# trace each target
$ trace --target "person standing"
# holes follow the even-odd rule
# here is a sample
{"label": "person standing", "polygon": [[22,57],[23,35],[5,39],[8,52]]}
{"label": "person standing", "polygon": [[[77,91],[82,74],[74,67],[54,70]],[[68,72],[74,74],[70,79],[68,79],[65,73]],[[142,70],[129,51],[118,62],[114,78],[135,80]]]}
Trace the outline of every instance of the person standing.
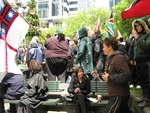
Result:
{"label": "person standing", "polygon": [[107,38],[104,40],[103,47],[104,54],[108,56],[108,60],[107,71],[103,74],[102,75],[102,79],[105,81],[107,81],[108,91],[108,93],[110,97],[108,104],[105,107],[102,113],[131,113],[130,109],[129,111],[128,101],[130,97],[129,84],[131,74],[125,56],[121,53],[123,52],[118,51],[118,42],[116,38],[114,37],[109,37],[111,38]]}
{"label": "person standing", "polygon": [[126,42],[123,41],[123,38],[119,38],[118,41],[118,50],[122,52],[123,54],[127,56],[126,45],[125,47],[126,43]]}
{"label": "person standing", "polygon": [[18,104],[17,113],[35,113],[35,108],[37,108],[40,104],[41,106],[42,102],[46,100],[48,95],[47,78],[47,77],[42,71],[42,67],[41,63],[35,60],[32,60],[29,65],[29,69],[33,74],[33,76],[27,81],[26,85],[27,89],[24,94],[20,99],[19,103]]}
{"label": "person standing", "polygon": [[97,64],[100,59],[101,59],[102,62],[103,58],[103,41],[101,37],[102,37],[102,35],[100,31],[97,31],[93,34],[96,35],[92,37],[93,49],[93,63],[95,68]]}
{"label": "person standing", "polygon": [[129,67],[131,71],[131,77],[130,84],[130,88],[134,87],[139,88],[141,88],[138,81],[139,81],[139,79],[136,73],[136,69],[135,66],[136,68],[136,63],[134,59],[134,52],[135,42],[135,38],[132,36],[137,32],[134,30],[132,30],[132,33],[130,37],[127,41],[126,43],[127,53],[129,60]]}
{"label": "person standing", "polygon": [[48,75],[48,80],[56,80],[57,77],[61,82],[65,83],[66,79],[66,70],[68,61],[69,53],[69,44],[67,39],[65,39],[65,34],[61,33],[58,33],[57,36],[52,37],[47,39],[47,45],[46,47],[47,49],[45,53],[46,63]]}
{"label": "person standing", "polygon": [[91,76],[91,72],[94,71],[93,60],[92,46],[92,42],[90,38],[88,37],[88,33],[86,27],[81,28],[78,32],[79,34],[79,38],[78,51],[76,57],[76,62],[77,66],[79,66],[83,67],[84,71],[84,73],[88,75],[90,79],[90,81],[93,77]]}
{"label": "person standing", "polygon": [[150,50],[149,52],[150,44],[150,32],[148,28],[148,27],[144,21],[140,19],[137,19],[132,22],[132,26],[133,30],[135,30],[137,33],[134,34],[135,41],[134,54],[134,58],[136,62],[136,73],[139,78],[139,82],[143,93],[143,97],[139,100],[136,100],[139,102],[138,107],[143,107],[141,108],[148,106],[150,106]]}
{"label": "person standing", "polygon": [[66,76],[66,82],[69,82],[71,78],[71,76],[73,72],[73,67],[76,65],[75,60],[75,56],[77,52],[78,48],[77,45],[77,41],[75,40],[69,40],[69,56],[67,65]]}
{"label": "person standing", "polygon": [[84,74],[84,71],[82,67],[76,67],[70,83],[68,88],[68,92],[74,95],[73,98],[73,100],[76,104],[76,113],[87,113],[86,105],[86,101],[88,101],[87,98],[87,96],[90,92],[90,81],[88,77]]}

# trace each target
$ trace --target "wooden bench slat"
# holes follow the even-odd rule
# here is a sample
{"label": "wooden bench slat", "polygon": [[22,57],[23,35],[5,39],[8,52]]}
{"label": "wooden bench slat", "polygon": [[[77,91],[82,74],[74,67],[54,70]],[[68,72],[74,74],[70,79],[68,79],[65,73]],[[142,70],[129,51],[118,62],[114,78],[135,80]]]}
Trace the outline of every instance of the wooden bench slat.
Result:
{"label": "wooden bench slat", "polygon": [[49,88],[49,92],[59,92],[63,90],[59,89],[59,84],[62,82],[60,81],[47,81],[47,87]]}
{"label": "wooden bench slat", "polygon": [[109,100],[100,100],[102,101],[97,103],[91,102],[90,101],[90,106],[106,106],[106,104],[107,104]]}
{"label": "wooden bench slat", "polygon": [[[60,102],[60,98],[55,98],[57,99],[49,99],[47,100],[42,102],[42,105],[55,105],[59,103]],[[12,100],[4,99],[4,101],[5,103],[18,104],[20,100]]]}
{"label": "wooden bench slat", "polygon": [[20,100],[14,100],[4,99],[4,103],[9,103],[14,104],[18,104]]}
{"label": "wooden bench slat", "polygon": [[91,81],[91,92],[96,93],[100,93],[102,92],[105,93],[103,92],[107,93],[107,83],[106,82],[96,81]]}
{"label": "wooden bench slat", "polygon": [[45,101],[43,101],[42,105],[56,105],[60,102],[60,98],[55,98],[57,99],[49,99]]}

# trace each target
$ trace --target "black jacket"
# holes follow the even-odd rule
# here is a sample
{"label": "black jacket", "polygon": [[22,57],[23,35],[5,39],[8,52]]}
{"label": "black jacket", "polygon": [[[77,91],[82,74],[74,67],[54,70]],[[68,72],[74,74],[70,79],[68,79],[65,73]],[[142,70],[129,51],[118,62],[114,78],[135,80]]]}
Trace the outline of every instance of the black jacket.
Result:
{"label": "black jacket", "polygon": [[90,86],[90,82],[89,78],[85,75],[83,77],[83,81],[81,84],[79,81],[77,75],[73,75],[69,86],[68,88],[68,92],[74,94],[74,91],[76,88],[80,88],[82,94],[87,95],[90,93],[90,88],[91,90]]}

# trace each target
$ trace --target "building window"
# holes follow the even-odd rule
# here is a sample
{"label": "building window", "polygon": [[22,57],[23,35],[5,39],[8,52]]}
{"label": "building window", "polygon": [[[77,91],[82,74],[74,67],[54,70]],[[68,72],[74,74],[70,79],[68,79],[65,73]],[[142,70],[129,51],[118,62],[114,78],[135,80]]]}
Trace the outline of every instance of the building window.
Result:
{"label": "building window", "polygon": [[79,3],[77,1],[73,1],[68,3],[70,4],[68,5],[75,5]]}
{"label": "building window", "polygon": [[78,8],[69,8],[70,11],[78,11]]}
{"label": "building window", "polygon": [[57,4],[53,4],[52,2],[52,16],[59,16],[59,5]]}
{"label": "building window", "polygon": [[38,13],[40,18],[48,18],[49,16],[49,2],[47,1],[43,2],[39,2],[38,5]]}

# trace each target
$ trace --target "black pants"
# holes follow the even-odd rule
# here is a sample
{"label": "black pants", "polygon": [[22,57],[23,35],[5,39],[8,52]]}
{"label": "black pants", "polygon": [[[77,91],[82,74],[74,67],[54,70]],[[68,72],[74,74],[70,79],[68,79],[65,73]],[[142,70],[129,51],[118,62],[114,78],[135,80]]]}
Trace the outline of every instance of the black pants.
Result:
{"label": "black pants", "polygon": [[132,65],[129,63],[129,67],[131,72],[131,75],[130,84],[133,84],[135,86],[139,85],[139,79],[136,73],[136,66]]}
{"label": "black pants", "polygon": [[112,96],[114,97],[110,97],[108,104],[107,104],[102,113],[131,113],[131,110],[130,112],[128,104],[129,96]]}
{"label": "black pants", "polygon": [[76,104],[76,113],[87,113],[86,104],[86,100],[87,102],[86,96],[81,93],[76,93],[74,96],[74,100]]}
{"label": "black pants", "polygon": [[56,77],[58,77],[58,80],[62,81],[60,82],[65,82],[66,80],[66,74],[67,60],[62,58],[46,58],[46,63],[48,75],[48,80],[56,80]]}
{"label": "black pants", "polygon": [[139,78],[139,83],[140,81],[141,88],[143,92],[143,97],[150,99],[150,60],[148,59],[144,59],[141,61],[136,61],[136,72],[138,73],[136,73]]}

